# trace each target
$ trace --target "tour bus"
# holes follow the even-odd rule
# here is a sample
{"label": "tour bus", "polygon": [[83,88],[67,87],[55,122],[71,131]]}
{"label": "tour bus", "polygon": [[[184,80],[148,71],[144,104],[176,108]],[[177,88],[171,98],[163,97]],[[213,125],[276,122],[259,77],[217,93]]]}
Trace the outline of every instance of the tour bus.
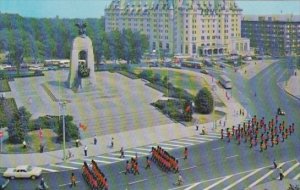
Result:
{"label": "tour bus", "polygon": [[225,75],[221,75],[220,78],[220,80],[219,81],[222,86],[226,89],[231,89],[232,87],[231,79],[230,79],[226,76]]}

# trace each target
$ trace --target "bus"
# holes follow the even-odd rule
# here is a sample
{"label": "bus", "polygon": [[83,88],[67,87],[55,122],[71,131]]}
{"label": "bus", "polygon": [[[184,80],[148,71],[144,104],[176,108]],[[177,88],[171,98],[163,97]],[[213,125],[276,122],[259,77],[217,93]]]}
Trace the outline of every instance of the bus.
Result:
{"label": "bus", "polygon": [[220,75],[220,80],[219,81],[222,86],[226,89],[231,89],[232,87],[231,78],[230,80],[227,76],[223,75]]}

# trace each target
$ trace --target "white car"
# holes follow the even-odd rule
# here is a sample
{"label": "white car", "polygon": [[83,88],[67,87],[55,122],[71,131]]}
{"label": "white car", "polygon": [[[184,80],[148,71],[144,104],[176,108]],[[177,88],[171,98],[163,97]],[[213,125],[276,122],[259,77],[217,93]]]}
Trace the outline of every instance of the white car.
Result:
{"label": "white car", "polygon": [[9,168],[3,173],[3,177],[14,179],[15,178],[30,178],[35,179],[41,175],[42,172],[42,168],[32,167],[28,165],[21,165],[14,168]]}

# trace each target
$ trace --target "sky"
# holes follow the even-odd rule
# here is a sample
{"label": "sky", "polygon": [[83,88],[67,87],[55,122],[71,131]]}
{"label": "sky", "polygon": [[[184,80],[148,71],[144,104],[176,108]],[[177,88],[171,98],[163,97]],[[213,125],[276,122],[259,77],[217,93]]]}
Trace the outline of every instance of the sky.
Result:
{"label": "sky", "polygon": [[[0,0],[0,13],[17,13],[22,16],[26,17],[30,17],[43,18],[41,17],[52,18],[58,16],[61,18],[99,18],[104,15],[105,6],[109,4],[112,0]],[[300,15],[300,0],[236,0],[239,7],[243,9],[243,14],[259,15],[268,14],[289,14]]]}

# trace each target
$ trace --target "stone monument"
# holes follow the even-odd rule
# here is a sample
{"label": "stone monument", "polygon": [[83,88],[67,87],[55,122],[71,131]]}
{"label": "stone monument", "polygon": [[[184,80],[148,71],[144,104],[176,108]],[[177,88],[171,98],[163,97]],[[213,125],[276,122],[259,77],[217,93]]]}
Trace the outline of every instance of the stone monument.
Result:
{"label": "stone monument", "polygon": [[93,47],[91,39],[86,35],[86,26],[88,26],[84,23],[77,23],[76,25],[78,28],[79,36],[78,36],[72,41],[71,58],[70,67],[68,79],[68,87],[76,91],[76,92],[85,91],[89,91],[95,89],[96,83],[96,81],[94,69],[94,58]]}

